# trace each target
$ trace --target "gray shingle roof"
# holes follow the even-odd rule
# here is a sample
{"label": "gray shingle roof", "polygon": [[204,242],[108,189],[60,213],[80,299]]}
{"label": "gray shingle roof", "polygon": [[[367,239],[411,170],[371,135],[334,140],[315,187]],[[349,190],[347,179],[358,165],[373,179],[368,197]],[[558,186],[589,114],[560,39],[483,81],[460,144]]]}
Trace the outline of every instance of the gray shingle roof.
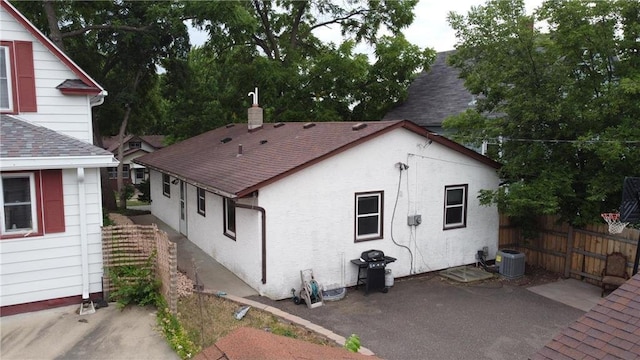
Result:
{"label": "gray shingle roof", "polygon": [[[402,127],[414,132],[493,167],[500,167],[495,162],[450,140],[432,133],[408,121],[372,121],[363,123],[347,122],[318,122],[309,127],[300,122],[265,124],[262,128],[252,131],[247,131],[247,124],[237,124],[216,129],[137,158],[134,162],[182,178],[191,183],[214,192],[242,197],[266,185],[306,167],[389,131]],[[242,147],[242,155],[238,156],[240,144]]]}
{"label": "gray shingle roof", "polygon": [[410,120],[419,125],[426,128],[440,127],[444,119],[449,116],[458,114],[473,107],[473,96],[464,86],[464,81],[459,78],[459,70],[446,64],[446,58],[456,51],[438,52],[435,62],[427,72],[423,72],[413,81],[408,90],[408,99],[391,110],[384,116],[383,120],[403,119]]}
{"label": "gray shingle roof", "polygon": [[44,127],[38,126],[10,115],[2,114],[0,117],[0,159],[19,158],[66,157],[83,156],[96,156],[103,155],[112,156],[113,154],[105,150],[75,138],[65,135]]}

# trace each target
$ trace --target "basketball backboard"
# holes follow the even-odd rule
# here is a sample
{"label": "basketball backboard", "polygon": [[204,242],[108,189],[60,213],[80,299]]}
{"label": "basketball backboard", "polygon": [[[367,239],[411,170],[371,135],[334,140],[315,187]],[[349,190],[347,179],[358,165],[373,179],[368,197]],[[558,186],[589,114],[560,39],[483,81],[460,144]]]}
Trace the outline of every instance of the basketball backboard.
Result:
{"label": "basketball backboard", "polygon": [[622,200],[620,210],[620,221],[632,223],[640,222],[640,177],[626,177],[624,181],[623,187]]}

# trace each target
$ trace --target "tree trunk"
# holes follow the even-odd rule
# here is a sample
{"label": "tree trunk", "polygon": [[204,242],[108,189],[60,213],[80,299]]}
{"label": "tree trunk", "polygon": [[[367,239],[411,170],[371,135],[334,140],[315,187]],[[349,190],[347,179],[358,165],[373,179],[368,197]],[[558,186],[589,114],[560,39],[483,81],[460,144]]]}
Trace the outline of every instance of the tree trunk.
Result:
{"label": "tree trunk", "polygon": [[[117,157],[119,161],[117,169],[117,189],[119,197],[119,208],[126,209],[126,195],[123,178],[123,148],[124,146],[123,142],[131,112],[131,103],[125,104],[126,110],[121,124],[119,129],[118,138],[118,144],[119,142]],[[143,73],[143,69],[139,69],[134,80],[131,92],[135,94],[136,91]]]}
{"label": "tree trunk", "polygon": [[62,34],[59,27],[59,20],[56,14],[53,2],[55,2],[51,0],[45,0],[43,4],[44,9],[47,19],[49,29],[50,33],[49,37],[53,42],[61,51],[65,52],[65,49],[62,37]]}
{"label": "tree trunk", "polygon": [[118,137],[118,143],[119,143],[117,156],[119,163],[117,169],[117,189],[119,196],[119,208],[126,209],[126,195],[124,190],[123,167],[123,143],[124,137],[128,123],[128,120],[131,112],[131,108],[130,104],[126,104],[126,110],[119,130]]}

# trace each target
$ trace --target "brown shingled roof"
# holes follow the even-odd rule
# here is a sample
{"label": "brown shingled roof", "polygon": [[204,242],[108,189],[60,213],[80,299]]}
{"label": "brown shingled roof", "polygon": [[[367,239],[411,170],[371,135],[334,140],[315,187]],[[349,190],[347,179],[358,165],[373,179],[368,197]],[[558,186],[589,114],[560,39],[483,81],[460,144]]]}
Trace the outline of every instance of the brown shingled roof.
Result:
{"label": "brown shingled roof", "polygon": [[[351,122],[322,122],[306,124],[300,122],[267,124],[256,130],[248,131],[246,124],[233,124],[210,131],[138,158],[134,162],[183,179],[196,185],[224,195],[242,197],[268,184],[382,134],[400,128],[405,128],[486,164],[498,168],[499,164],[450,140],[427,131],[409,121],[372,121],[363,123]],[[241,145],[243,154],[238,153]]]}
{"label": "brown shingled roof", "polygon": [[[164,143],[165,135],[144,135],[138,136],[129,134],[131,135],[126,135],[123,139],[123,144],[133,140],[138,139],[145,142],[151,146],[157,149],[165,147]],[[118,146],[118,135],[114,136],[106,136],[102,138],[104,148],[112,152],[116,151]]]}
{"label": "brown shingled roof", "polygon": [[535,360],[555,359],[640,359],[640,274],[637,274],[604,299],[590,311],[556,336],[531,359]]}
{"label": "brown shingled roof", "polygon": [[355,360],[375,360],[380,358],[351,352],[342,348],[314,344],[300,340],[273,334],[266,331],[247,327],[241,327],[216,342],[216,345],[206,349],[194,358],[198,360],[215,360],[219,359],[238,360],[251,360],[256,359],[267,360],[271,359],[276,360],[319,360],[332,359]]}

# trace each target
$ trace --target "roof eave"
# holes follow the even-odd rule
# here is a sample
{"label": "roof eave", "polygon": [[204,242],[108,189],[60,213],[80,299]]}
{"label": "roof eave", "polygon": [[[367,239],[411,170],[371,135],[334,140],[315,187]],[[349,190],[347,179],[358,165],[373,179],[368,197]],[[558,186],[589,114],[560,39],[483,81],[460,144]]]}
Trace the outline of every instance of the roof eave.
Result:
{"label": "roof eave", "polygon": [[227,191],[206,185],[180,175],[152,165],[134,159],[132,162],[136,164],[141,165],[147,168],[173,177],[177,179],[188,183],[192,185],[203,189],[207,191],[227,198],[235,199],[242,196],[231,193]]}
{"label": "roof eave", "polygon": [[117,166],[119,162],[111,155],[91,155],[89,156],[71,156],[49,157],[26,157],[8,158],[4,157],[0,159],[0,171],[16,171],[27,170],[50,169],[88,168],[95,168],[112,167]]}

